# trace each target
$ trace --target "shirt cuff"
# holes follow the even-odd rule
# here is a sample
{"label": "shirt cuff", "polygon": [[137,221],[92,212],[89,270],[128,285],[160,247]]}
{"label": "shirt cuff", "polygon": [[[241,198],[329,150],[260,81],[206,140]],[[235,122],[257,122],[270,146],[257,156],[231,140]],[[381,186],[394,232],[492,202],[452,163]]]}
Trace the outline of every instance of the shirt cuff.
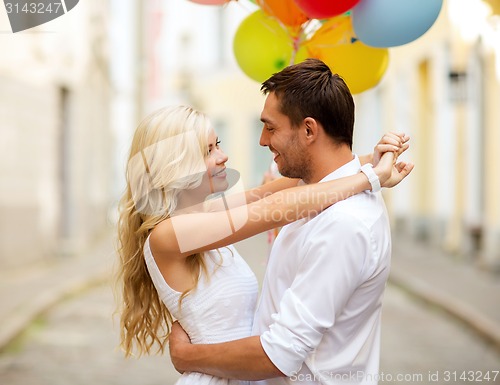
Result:
{"label": "shirt cuff", "polygon": [[300,369],[306,357],[307,353],[298,347],[295,346],[289,342],[287,344],[286,340],[278,339],[269,331],[261,335],[260,338],[261,344],[266,354],[273,364],[284,374],[288,377],[295,375]]}

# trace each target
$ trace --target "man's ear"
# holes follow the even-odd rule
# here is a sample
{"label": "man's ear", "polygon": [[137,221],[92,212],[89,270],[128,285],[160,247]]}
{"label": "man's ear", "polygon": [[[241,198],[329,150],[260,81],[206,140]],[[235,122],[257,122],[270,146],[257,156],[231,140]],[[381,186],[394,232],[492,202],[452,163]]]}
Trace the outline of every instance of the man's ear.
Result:
{"label": "man's ear", "polygon": [[305,138],[308,143],[311,143],[315,141],[318,135],[319,128],[318,123],[315,119],[310,117],[306,117],[303,122],[304,124],[304,128]]}

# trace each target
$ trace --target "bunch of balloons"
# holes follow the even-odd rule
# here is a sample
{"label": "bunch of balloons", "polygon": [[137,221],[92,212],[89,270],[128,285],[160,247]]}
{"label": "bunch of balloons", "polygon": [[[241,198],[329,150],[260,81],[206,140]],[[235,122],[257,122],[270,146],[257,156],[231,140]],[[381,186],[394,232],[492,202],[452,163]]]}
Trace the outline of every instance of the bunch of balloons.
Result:
{"label": "bunch of balloons", "polygon": [[[261,82],[288,65],[302,61],[309,57],[321,59],[334,71],[343,77],[353,94],[360,93],[377,85],[383,77],[389,63],[389,48],[409,43],[423,35],[434,23],[438,16],[444,0],[250,0],[258,5],[259,9],[247,16],[239,26],[234,37],[233,48],[237,63],[245,74],[256,81]],[[235,0],[190,0],[197,3],[208,5],[221,5]]]}

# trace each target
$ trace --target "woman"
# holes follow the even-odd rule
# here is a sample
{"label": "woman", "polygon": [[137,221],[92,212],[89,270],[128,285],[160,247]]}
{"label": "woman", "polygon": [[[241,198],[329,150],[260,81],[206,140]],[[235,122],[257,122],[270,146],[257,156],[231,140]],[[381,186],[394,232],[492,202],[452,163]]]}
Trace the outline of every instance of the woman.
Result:
{"label": "woman", "polygon": [[[164,108],[150,115],[139,125],[133,139],[127,171],[127,190],[122,200],[119,224],[119,249],[123,287],[123,308],[121,316],[121,344],[127,356],[131,355],[135,344],[140,353],[150,353],[155,343],[163,353],[173,319],[178,320],[189,335],[193,343],[215,343],[244,337],[250,335],[258,288],[255,276],[231,244],[265,231],[317,213],[334,203],[351,195],[370,189],[371,185],[363,173],[329,182],[298,186],[298,180],[282,178],[246,192],[225,196],[229,183],[225,164],[228,159],[219,146],[219,141],[207,118],[202,114],[187,107]],[[393,167],[393,155],[385,155],[374,170],[385,188],[399,183],[412,169],[401,163]],[[185,373],[176,384],[229,384],[238,382],[197,373]],[[377,157],[384,151],[403,152],[408,145],[397,138],[376,146]]]}

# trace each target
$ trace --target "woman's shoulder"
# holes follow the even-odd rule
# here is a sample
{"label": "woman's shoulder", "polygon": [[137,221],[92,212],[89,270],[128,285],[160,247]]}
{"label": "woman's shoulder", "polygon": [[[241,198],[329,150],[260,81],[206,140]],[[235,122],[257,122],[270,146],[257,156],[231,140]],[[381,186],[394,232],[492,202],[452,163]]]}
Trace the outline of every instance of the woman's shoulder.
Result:
{"label": "woman's shoulder", "polygon": [[148,238],[149,240],[149,245],[154,254],[159,256],[166,257],[180,257],[181,255],[173,226],[171,220],[168,218],[160,222],[151,230]]}

